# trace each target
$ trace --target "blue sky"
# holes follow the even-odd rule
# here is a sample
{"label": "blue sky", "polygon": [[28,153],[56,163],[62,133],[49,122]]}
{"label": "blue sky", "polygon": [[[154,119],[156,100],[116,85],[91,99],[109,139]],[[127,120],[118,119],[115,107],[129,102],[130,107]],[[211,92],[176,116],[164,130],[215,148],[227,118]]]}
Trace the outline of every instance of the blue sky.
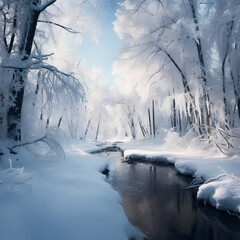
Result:
{"label": "blue sky", "polygon": [[116,19],[115,15],[118,5],[114,2],[110,0],[103,0],[103,5],[97,14],[97,19],[99,19],[100,26],[101,30],[101,35],[99,39],[99,44],[90,41],[90,39],[84,38],[82,43],[79,49],[79,54],[81,58],[85,61],[88,67],[92,68],[93,66],[98,67],[98,66],[102,68],[104,73],[106,83],[110,86],[114,84],[114,78],[112,75],[112,65],[115,59],[118,57],[121,45],[121,42],[117,35],[114,31],[112,22]]}

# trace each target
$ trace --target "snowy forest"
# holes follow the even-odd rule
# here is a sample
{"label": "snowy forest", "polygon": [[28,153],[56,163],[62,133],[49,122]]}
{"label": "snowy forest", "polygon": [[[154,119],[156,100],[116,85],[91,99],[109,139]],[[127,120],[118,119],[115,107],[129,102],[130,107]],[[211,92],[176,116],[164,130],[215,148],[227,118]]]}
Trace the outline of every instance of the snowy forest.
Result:
{"label": "snowy forest", "polygon": [[[63,240],[68,239],[103,240],[172,239],[240,239],[240,45],[240,0],[85,0],[0,0],[0,203],[0,240]],[[109,56],[108,67],[110,74],[110,82],[105,79],[109,77],[104,64]],[[163,199],[162,195],[170,193],[169,198]],[[100,63],[91,62],[90,58]],[[100,53],[96,49],[102,49]]]}
{"label": "snowy forest", "polygon": [[[52,128],[59,128],[74,139],[107,139],[129,137],[135,139],[157,136],[162,128],[175,131],[181,136],[191,131],[202,139],[207,139],[221,150],[227,152],[220,142],[230,135],[233,137],[239,126],[240,110],[240,93],[238,60],[238,25],[239,5],[238,1],[197,2],[193,1],[126,1],[119,6],[114,23],[114,30],[122,41],[122,50],[113,64],[113,71],[117,78],[117,84],[111,90],[106,87],[100,71],[88,69],[78,62],[75,52],[61,53],[62,45],[77,44],[82,36],[77,36],[82,31],[97,31],[96,26],[84,25],[81,13],[82,3],[49,2],[3,1],[1,8],[1,32],[2,37],[1,52],[1,137],[17,140],[35,138]],[[69,16],[59,10],[57,4],[67,11],[73,6],[76,10],[76,15]],[[57,34],[66,35],[66,39],[56,40]],[[90,2],[96,9],[101,4]],[[78,22],[72,23],[77,16]],[[59,61],[55,55],[61,56]],[[65,55],[72,55],[64,59]]]}

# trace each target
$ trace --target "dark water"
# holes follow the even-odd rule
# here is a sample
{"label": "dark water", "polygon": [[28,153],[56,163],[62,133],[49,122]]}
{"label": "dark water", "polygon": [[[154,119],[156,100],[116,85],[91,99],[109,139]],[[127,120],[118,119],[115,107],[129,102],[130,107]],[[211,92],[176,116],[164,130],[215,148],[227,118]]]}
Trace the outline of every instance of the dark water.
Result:
{"label": "dark water", "polygon": [[155,165],[143,163],[132,163],[134,164],[122,163],[123,159],[119,152],[103,153],[99,155],[109,157],[117,162],[115,170],[111,171],[109,175],[108,180],[121,195],[123,199],[123,206],[127,216],[132,224],[148,236],[150,240],[226,240],[235,240],[240,239],[240,219],[223,212],[217,211],[210,207],[204,207],[196,201],[196,191],[192,190],[184,190],[184,188],[190,184],[190,180],[178,174],[172,166],[166,165]]}

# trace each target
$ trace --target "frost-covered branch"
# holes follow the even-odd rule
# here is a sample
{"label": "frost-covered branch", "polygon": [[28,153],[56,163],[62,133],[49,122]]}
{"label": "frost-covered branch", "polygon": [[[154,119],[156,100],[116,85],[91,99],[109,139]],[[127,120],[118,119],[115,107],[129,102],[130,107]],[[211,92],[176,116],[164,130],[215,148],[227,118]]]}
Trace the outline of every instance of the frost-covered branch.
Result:
{"label": "frost-covered branch", "polygon": [[59,143],[52,134],[51,132],[48,132],[39,138],[34,139],[30,140],[27,140],[19,144],[17,144],[9,148],[10,152],[15,153],[13,149],[21,147],[34,144],[40,142],[44,142],[49,148],[50,149],[49,152],[52,151],[54,151],[61,159],[65,159],[65,155],[64,151]]}
{"label": "frost-covered branch", "polygon": [[190,89],[185,75],[182,70],[177,63],[173,58],[166,50],[161,48],[161,47],[158,46],[157,49],[156,55],[159,52],[164,52],[167,56],[169,59],[173,64],[176,68],[180,74],[182,78],[182,81],[184,88],[185,93],[189,93],[189,94],[192,100],[193,98],[193,97],[190,91]]}
{"label": "frost-covered branch", "polygon": [[46,133],[45,135],[39,138],[33,140],[25,141],[19,144],[17,144],[13,146],[10,148],[9,147],[10,152],[13,151],[14,148],[16,148],[32,144],[42,141],[46,138],[47,138],[47,137]]}

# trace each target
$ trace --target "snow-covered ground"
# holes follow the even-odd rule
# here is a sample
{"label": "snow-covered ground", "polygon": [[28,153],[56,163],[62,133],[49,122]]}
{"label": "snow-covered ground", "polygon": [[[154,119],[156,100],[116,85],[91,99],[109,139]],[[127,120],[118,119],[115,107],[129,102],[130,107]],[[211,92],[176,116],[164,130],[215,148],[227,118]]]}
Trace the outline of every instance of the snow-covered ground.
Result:
{"label": "snow-covered ground", "polygon": [[65,144],[65,159],[61,154],[57,155],[51,154],[46,157],[37,157],[32,154],[23,147],[15,148],[18,153],[17,155],[9,154],[9,151],[4,147],[10,143],[1,141],[0,148],[5,154],[0,159],[0,240],[73,240],[77,239],[90,240],[102,239],[107,240],[120,240],[129,239],[134,236],[137,239],[142,239],[141,235],[129,222],[125,214],[121,204],[121,199],[118,193],[112,189],[110,185],[105,181],[105,177],[101,172],[108,164],[107,160],[88,154],[87,151],[91,151],[98,148],[94,142],[82,142]]}
{"label": "snow-covered ground", "polygon": [[[5,154],[0,156],[0,240],[62,240],[75,239],[94,240],[98,239],[111,240],[127,240],[134,236],[137,239],[143,239],[143,235],[136,230],[128,221],[121,204],[121,197],[105,180],[105,176],[101,173],[109,164],[108,160],[97,156],[90,155],[89,153],[100,149],[106,146],[96,142],[71,141],[69,140],[62,144],[66,156],[57,144],[48,140],[48,144],[53,148],[46,156],[40,155],[47,152],[44,145],[38,143],[29,146],[14,148],[17,154],[10,154],[6,146],[11,146],[10,142],[0,141],[0,150]],[[193,176],[195,180],[194,184],[199,186],[197,198],[206,201],[216,208],[240,215],[240,157],[236,155],[226,157],[214,148],[206,148],[207,144],[202,144],[198,141],[188,141],[188,139],[180,138],[175,133],[167,132],[163,137],[138,141],[129,141],[117,144],[123,149],[126,158],[140,159],[144,158],[149,160],[171,162],[179,172]],[[30,152],[34,152],[37,156]]]}
{"label": "snow-covered ground", "polygon": [[240,156],[238,155],[225,156],[215,148],[208,148],[206,144],[202,144],[198,141],[188,141],[178,137],[176,133],[169,133],[164,137],[153,139],[147,139],[140,141],[135,141],[122,143],[118,145],[124,150],[124,158],[143,160],[143,159],[153,161],[168,162],[173,163],[177,171],[186,175],[190,175],[194,178],[193,183],[196,187],[199,186],[197,197],[198,199],[209,203],[217,209],[231,212],[240,216]]}

